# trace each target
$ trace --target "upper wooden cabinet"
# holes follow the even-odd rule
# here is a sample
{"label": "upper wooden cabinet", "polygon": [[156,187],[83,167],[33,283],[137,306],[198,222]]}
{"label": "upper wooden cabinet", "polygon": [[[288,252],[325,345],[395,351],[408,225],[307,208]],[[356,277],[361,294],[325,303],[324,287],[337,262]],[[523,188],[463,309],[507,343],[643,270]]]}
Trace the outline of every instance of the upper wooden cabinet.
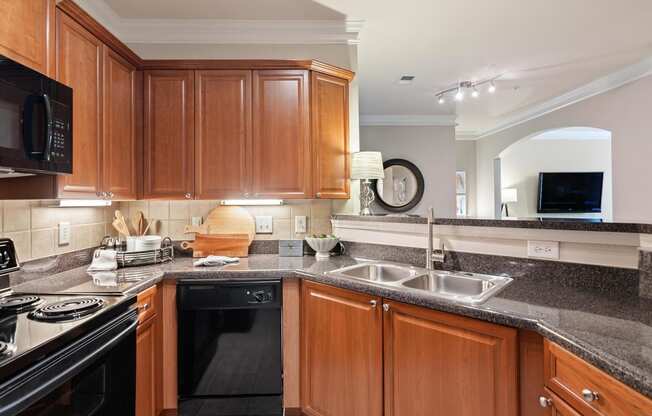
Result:
{"label": "upper wooden cabinet", "polygon": [[381,299],[319,284],[302,281],[301,348],[301,407],[304,414],[310,416],[337,416],[341,415],[374,416],[382,416],[382,324]]}
{"label": "upper wooden cabinet", "polygon": [[56,35],[57,80],[73,88],[73,175],[59,177],[59,196],[88,198],[100,196],[102,184],[101,177],[102,113],[102,94],[103,44],[87,30],[61,11],[57,10],[56,17],[57,28]]}
{"label": "upper wooden cabinet", "polygon": [[347,80],[316,72],[311,74],[311,109],[313,169],[313,190],[316,198],[343,199],[348,199],[350,194],[349,187],[349,143],[348,92],[349,86]]}
{"label": "upper wooden cabinet", "polygon": [[194,71],[184,70],[154,70],[145,72],[144,141],[144,199],[189,199],[194,197]]}
{"label": "upper wooden cabinet", "polygon": [[259,70],[254,72],[253,106],[254,110],[254,123],[252,153],[253,175],[253,196],[264,198],[311,198],[311,150],[309,120],[309,72],[304,70]]}
{"label": "upper wooden cabinet", "polygon": [[214,70],[212,71],[197,71],[195,75],[195,195],[197,199],[241,198],[250,192],[251,164],[252,112],[252,72],[247,70]]}
{"label": "upper wooden cabinet", "polygon": [[414,416],[445,415],[468,416],[518,416],[517,334],[515,329],[405,304],[386,301],[387,311],[383,317],[384,327],[385,416]]}
{"label": "upper wooden cabinet", "polygon": [[104,109],[103,126],[102,169],[102,191],[108,193],[108,197],[116,199],[137,199],[137,156],[138,152],[136,122],[136,96],[137,74],[136,68],[108,47],[104,46],[104,72],[103,105]]}
{"label": "upper wooden cabinet", "polygon": [[55,0],[0,0],[0,53],[46,75],[53,76],[54,54],[50,53],[54,39],[54,22]]}

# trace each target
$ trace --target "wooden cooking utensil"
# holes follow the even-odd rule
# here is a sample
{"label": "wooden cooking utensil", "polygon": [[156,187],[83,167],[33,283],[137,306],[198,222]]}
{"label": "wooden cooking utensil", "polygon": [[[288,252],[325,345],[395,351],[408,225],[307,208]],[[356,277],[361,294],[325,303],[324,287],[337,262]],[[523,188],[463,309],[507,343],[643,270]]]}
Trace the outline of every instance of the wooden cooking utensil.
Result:
{"label": "wooden cooking utensil", "polygon": [[213,235],[197,234],[195,241],[185,241],[181,243],[181,249],[193,249],[193,257],[205,257],[211,255],[215,255],[237,257],[248,257],[249,238],[247,234],[225,234]]}
{"label": "wooden cooking utensil", "polygon": [[121,212],[120,210],[116,210],[114,215],[116,220],[121,223],[121,229],[126,230],[126,234],[123,235],[129,236],[134,234],[136,233],[131,231],[133,231],[129,226],[124,216]]}
{"label": "wooden cooking utensil", "polygon": [[132,220],[132,225],[136,232],[136,235],[140,236],[144,235],[145,219],[144,214],[142,211],[138,211],[137,213]]}
{"label": "wooden cooking utensil", "polygon": [[117,230],[119,234],[126,237],[126,236],[130,236],[130,232],[125,223],[116,218],[112,223],[113,227]]}

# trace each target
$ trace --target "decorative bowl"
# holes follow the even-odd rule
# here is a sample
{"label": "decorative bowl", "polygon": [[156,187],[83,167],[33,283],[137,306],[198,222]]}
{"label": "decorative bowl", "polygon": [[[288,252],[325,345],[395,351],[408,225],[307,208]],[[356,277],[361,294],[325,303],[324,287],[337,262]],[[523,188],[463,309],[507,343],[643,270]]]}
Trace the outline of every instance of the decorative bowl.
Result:
{"label": "decorative bowl", "polygon": [[330,251],[338,244],[339,240],[336,236],[322,236],[316,237],[306,237],[305,239],[310,247],[316,252],[315,256],[317,260],[327,260],[330,256]]}

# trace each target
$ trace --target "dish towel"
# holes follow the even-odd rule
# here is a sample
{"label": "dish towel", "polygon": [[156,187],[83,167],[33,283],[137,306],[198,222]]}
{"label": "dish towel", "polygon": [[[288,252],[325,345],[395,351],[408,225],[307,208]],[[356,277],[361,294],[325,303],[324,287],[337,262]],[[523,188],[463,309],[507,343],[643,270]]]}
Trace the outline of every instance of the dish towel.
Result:
{"label": "dish towel", "polygon": [[194,266],[207,266],[205,267],[222,266],[228,264],[238,263],[240,259],[236,258],[223,256],[218,256],[212,255],[205,258],[202,258],[194,262]]}
{"label": "dish towel", "polygon": [[105,287],[118,287],[118,276],[117,272],[113,271],[100,271],[98,272],[90,272],[89,275],[93,278],[93,282],[96,286]]}
{"label": "dish towel", "polygon": [[116,256],[117,252],[114,250],[108,250],[99,249],[95,250],[91,264],[87,270],[88,272],[105,271],[112,271],[117,269],[117,263]]}

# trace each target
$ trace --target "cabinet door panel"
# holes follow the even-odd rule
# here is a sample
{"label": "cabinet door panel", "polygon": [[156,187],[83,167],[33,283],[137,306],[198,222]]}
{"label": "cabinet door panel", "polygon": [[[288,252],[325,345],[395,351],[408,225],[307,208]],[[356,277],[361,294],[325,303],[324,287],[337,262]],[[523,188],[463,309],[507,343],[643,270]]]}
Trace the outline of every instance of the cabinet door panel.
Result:
{"label": "cabinet door panel", "polygon": [[516,330],[467,318],[388,301],[389,309],[384,318],[385,416],[422,416],[445,415],[468,416],[514,416],[518,414]]}
{"label": "cabinet door panel", "polygon": [[250,176],[250,158],[248,154],[251,148],[251,96],[252,72],[247,70],[235,71],[196,71],[195,109],[196,131],[195,162],[196,199],[242,198],[248,192]]}
{"label": "cabinet door panel", "polygon": [[301,393],[302,411],[308,416],[340,416],[345,415],[368,416],[382,416],[382,318],[380,310],[380,298],[368,296],[305,281],[302,284],[302,306]]}
{"label": "cabinet door panel", "polygon": [[349,165],[348,82],[342,79],[314,72],[311,77],[311,115],[312,129],[313,161],[312,165],[314,178],[313,189],[317,198],[343,199],[349,199]]}
{"label": "cabinet door panel", "polygon": [[174,199],[191,198],[194,191],[194,71],[178,70],[166,70],[164,71],[146,71],[145,76],[145,123],[144,146],[144,199]]}
{"label": "cabinet door panel", "polygon": [[52,67],[49,51],[54,38],[53,33],[55,0],[0,0],[0,53],[20,63],[44,74],[51,75]]}
{"label": "cabinet door panel", "polygon": [[253,172],[253,192],[255,197],[288,198],[311,198],[311,162],[310,151],[308,71],[298,70],[254,70],[253,115],[254,128],[252,156]]}
{"label": "cabinet door panel", "polygon": [[136,89],[136,69],[130,64],[109,48],[104,46],[104,117],[103,140],[103,175],[103,191],[108,192],[113,199],[136,199],[137,193],[137,175],[136,116],[135,97]]}
{"label": "cabinet door panel", "polygon": [[156,359],[155,361],[156,354],[155,317],[139,325],[137,332],[136,357],[136,416],[156,416]]}
{"label": "cabinet door panel", "polygon": [[101,190],[102,104],[102,43],[88,31],[74,21],[63,12],[57,11],[57,77],[59,81],[73,88],[73,175],[59,177],[59,192],[61,197],[96,197]]}

